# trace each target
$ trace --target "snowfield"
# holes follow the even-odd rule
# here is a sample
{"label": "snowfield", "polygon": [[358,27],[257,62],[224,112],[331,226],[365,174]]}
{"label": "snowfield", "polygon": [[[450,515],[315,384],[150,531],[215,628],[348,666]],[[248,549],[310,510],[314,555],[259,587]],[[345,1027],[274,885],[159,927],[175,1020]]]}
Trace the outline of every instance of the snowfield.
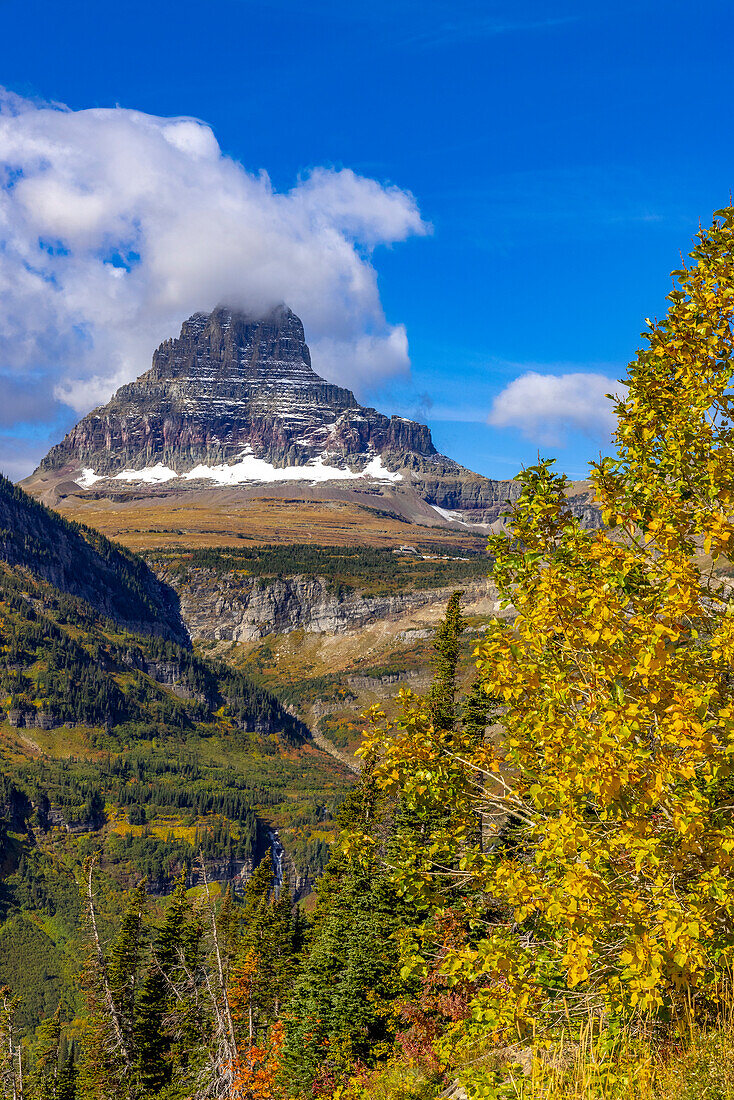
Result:
{"label": "snowfield", "polygon": [[[108,479],[113,480],[151,484],[160,484],[179,478],[186,481],[209,480],[223,486],[231,486],[253,482],[307,481],[312,484],[340,480],[357,480],[366,478],[389,483],[403,481],[403,474],[389,471],[383,466],[381,456],[377,455],[369,461],[361,472],[328,465],[321,456],[304,465],[278,468],[248,452],[236,463],[210,466],[200,465],[182,475],[160,463],[137,471],[126,469]],[[84,468],[76,482],[81,488],[88,489],[101,480],[106,480],[105,475],[98,475],[90,468]]]}
{"label": "snowfield", "polygon": [[479,523],[463,519],[462,512],[444,509],[436,505],[429,505],[432,509],[444,519],[451,522],[456,522],[467,528],[477,528],[485,530],[489,530],[491,525],[483,523]]}

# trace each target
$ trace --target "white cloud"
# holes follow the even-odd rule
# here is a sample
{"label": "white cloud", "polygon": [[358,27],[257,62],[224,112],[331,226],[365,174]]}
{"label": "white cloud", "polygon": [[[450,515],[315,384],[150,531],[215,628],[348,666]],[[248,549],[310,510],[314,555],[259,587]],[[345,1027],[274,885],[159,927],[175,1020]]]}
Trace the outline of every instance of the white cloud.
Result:
{"label": "white cloud", "polygon": [[590,436],[606,440],[613,431],[616,424],[612,402],[604,395],[623,393],[623,387],[613,379],[603,374],[579,372],[556,375],[527,371],[509,384],[495,398],[488,420],[489,425],[502,428],[519,428],[526,437],[543,445],[552,446],[562,445],[568,431],[580,431]]}
{"label": "white cloud", "polygon": [[385,337],[366,333],[351,339],[325,337],[318,342],[318,357],[319,371],[329,378],[340,379],[347,372],[360,381],[372,381],[382,376],[398,374],[405,370],[408,361],[408,343],[405,325],[399,324],[391,327],[390,331]]}
{"label": "white cloud", "polygon": [[315,368],[337,383],[357,387],[409,368],[405,327],[387,324],[380,301],[371,249],[429,231],[411,194],[343,169],[316,168],[285,193],[275,191],[266,173],[253,173],[221,152],[211,128],[196,119],[165,119],[122,108],[75,111],[3,93],[0,104],[0,373],[13,381],[7,392],[27,387],[22,406],[25,420],[37,377],[43,376],[43,393],[38,393],[38,418],[47,416],[49,395],[83,413],[149,367],[152,352],[161,340],[176,334],[183,318],[223,303],[257,312],[284,300],[303,319]]}

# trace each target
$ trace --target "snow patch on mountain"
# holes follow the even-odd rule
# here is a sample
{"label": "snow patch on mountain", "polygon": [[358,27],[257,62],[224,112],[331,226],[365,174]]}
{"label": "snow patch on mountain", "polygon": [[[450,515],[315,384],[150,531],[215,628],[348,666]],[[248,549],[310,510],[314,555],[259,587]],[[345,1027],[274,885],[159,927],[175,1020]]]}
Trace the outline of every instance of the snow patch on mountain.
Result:
{"label": "snow patch on mountain", "polygon": [[92,468],[84,468],[81,475],[76,480],[76,484],[85,489],[91,488],[97,481],[104,480],[103,475],[97,475]]}
{"label": "snow patch on mountain", "polygon": [[[367,478],[388,483],[394,483],[403,480],[403,474],[385,469],[380,455],[375,455],[360,472],[328,465],[322,455],[304,465],[296,465],[280,468],[249,453],[244,453],[240,460],[232,464],[198,465],[188,472],[181,475],[161,463],[139,470],[126,469],[108,479],[148,484],[160,484],[179,478],[187,481],[209,480],[226,487],[253,482],[306,481],[312,483],[342,480],[355,480]],[[84,468],[76,482],[81,488],[88,489],[101,480],[106,480],[105,476],[96,474],[92,468]]]}
{"label": "snow patch on mountain", "polygon": [[[109,477],[110,480],[137,482],[152,484],[164,483],[178,477],[177,472],[160,463],[139,471],[126,469],[113,476]],[[76,479],[76,484],[85,489],[92,488],[96,482],[109,479],[106,475],[97,475],[92,468],[84,468],[80,477]]]}
{"label": "snow patch on mountain", "polygon": [[403,475],[398,472],[391,472],[386,469],[383,464],[381,455],[376,455],[365,467],[361,476],[374,478],[378,480],[386,481],[394,483],[403,480]]}
{"label": "snow patch on mountain", "polygon": [[161,463],[158,463],[153,466],[145,468],[142,472],[129,469],[124,470],[114,476],[113,480],[136,482],[140,481],[151,484],[164,483],[178,477],[178,473]]}
{"label": "snow patch on mountain", "polygon": [[182,476],[187,480],[207,479],[222,485],[236,485],[253,481],[268,482],[299,480],[306,480],[310,482],[341,480],[350,480],[363,475],[355,473],[348,469],[342,469],[325,464],[322,456],[305,465],[298,465],[276,468],[273,464],[249,454],[234,464],[224,464],[209,466],[201,464]]}
{"label": "snow patch on mountain", "polygon": [[361,472],[329,465],[321,455],[306,464],[278,468],[269,462],[247,453],[238,463],[211,466],[199,465],[184,475],[184,480],[208,479],[223,485],[234,485],[249,482],[307,481],[311,483],[341,480],[355,480],[366,478],[388,482],[395,482],[403,480],[403,475],[386,469],[382,462],[381,456],[377,455],[368,462]]}
{"label": "snow patch on mountain", "polygon": [[484,523],[480,523],[469,521],[463,518],[463,514],[460,511],[444,509],[436,505],[430,505],[431,508],[444,519],[450,522],[458,523],[467,528],[479,528],[485,530],[489,529],[490,525]]}

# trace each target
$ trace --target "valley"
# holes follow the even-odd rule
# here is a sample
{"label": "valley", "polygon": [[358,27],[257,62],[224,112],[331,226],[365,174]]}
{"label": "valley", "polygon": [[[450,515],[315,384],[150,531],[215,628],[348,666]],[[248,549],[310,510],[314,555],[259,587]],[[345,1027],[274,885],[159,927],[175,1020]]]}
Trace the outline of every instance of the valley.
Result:
{"label": "valley", "polygon": [[468,668],[471,646],[497,606],[487,579],[486,535],[501,524],[501,511],[516,494],[517,484],[484,479],[436,452],[426,426],[361,407],[351,393],[322,381],[312,368],[300,321],[286,308],[257,319],[223,309],[187,320],[178,339],[165,342],[155,353],[151,370],[81,421],[22,486],[68,519],[87,525],[142,556],[165,589],[176,594],[181,615],[198,655],[217,659],[274,696],[332,760],[354,772],[361,711],[377,702],[388,704],[401,685],[423,690],[431,680],[432,632],[453,589],[462,588],[473,626],[464,648]]}
{"label": "valley", "polygon": [[[539,537],[561,578],[571,569],[569,606],[583,593],[600,616],[594,569],[603,544],[612,559],[625,552],[619,534],[605,532],[588,484],[570,485],[542,464],[531,470],[517,510],[530,552],[518,554],[514,537],[486,542],[504,529],[503,510],[517,500],[520,482],[491,482],[437,454],[426,427],[371,411],[313,374],[298,319],[285,310],[259,320],[220,310],[193,318],[156,353],[152,370],[81,421],[20,487],[0,479],[0,975],[22,1036],[38,1038],[56,1005],[74,1037],[96,1011],[105,1052],[110,1049],[110,1010],[88,990],[89,921],[95,920],[97,986],[118,972],[157,990],[152,1046],[133,1020],[148,993],[127,995],[130,1040],[143,1052],[136,1076],[182,1081],[176,1100],[188,1095],[190,1040],[178,1048],[175,997],[197,1014],[205,991],[211,1005],[194,1026],[200,1058],[209,1058],[217,1081],[243,1050],[255,1058],[257,1026],[272,1042],[280,1073],[294,1075],[300,1095],[331,1096],[330,1064],[345,1070],[410,1034],[399,1015],[418,993],[434,1018],[466,1022],[470,990],[454,1001],[441,978],[437,998],[402,960],[402,938],[426,928],[435,957],[473,933],[452,922],[465,903],[483,913],[494,904],[480,875],[465,898],[470,860],[504,865],[518,832],[508,761],[525,735],[505,736],[553,651],[531,627],[538,608],[555,623],[559,610],[538,579]],[[234,1003],[243,1039],[212,1059],[212,1037]],[[575,577],[558,530],[588,553],[592,569]],[[524,678],[516,672],[514,636],[526,636],[535,663]],[[593,614],[583,612],[561,627],[592,634]],[[178,1065],[171,1073],[156,1053],[160,1040]],[[531,776],[538,791],[549,757],[540,756]],[[490,914],[505,929],[513,915],[507,906]],[[86,1038],[81,1039],[87,1078],[95,1073]],[[563,743],[557,754],[562,786],[568,782]],[[157,955],[168,933],[179,954]],[[431,1055],[424,1065],[428,1082],[439,1080]],[[563,673],[558,691],[573,690],[574,676]],[[145,963],[130,944],[145,936]],[[509,554],[520,584],[507,584]]]}
{"label": "valley", "polygon": [[[503,529],[503,512],[518,495],[518,483],[485,479],[436,452],[427,427],[360,406],[352,394],[325,382],[312,370],[299,319],[285,309],[259,319],[221,309],[186,321],[179,339],[163,343],[150,371],[82,420],[18,488],[0,481],[0,767],[6,795],[0,806],[0,979],[19,997],[18,1020],[30,1032],[59,1000],[72,1020],[83,1010],[78,981],[83,938],[78,886],[92,860],[103,887],[98,919],[112,929],[126,898],[144,894],[150,915],[168,913],[171,895],[247,909],[254,890],[277,884],[287,902],[293,937],[313,907],[333,846],[361,794],[363,715],[376,710],[388,722],[438,689],[448,610],[461,592],[461,621],[450,673],[468,729],[485,730],[492,705],[477,689],[474,652],[492,620],[510,616],[492,581],[486,536]],[[601,522],[583,483],[569,492],[571,509],[589,529]],[[20,957],[35,977],[29,986]]]}
{"label": "valley", "polygon": [[[295,897],[309,906],[338,829],[337,812],[359,773],[360,714],[376,703],[392,712],[399,688],[426,691],[432,675],[434,632],[453,590],[464,590],[468,629],[463,640],[462,677],[471,676],[471,651],[498,604],[487,575],[486,535],[515,486],[484,480],[435,453],[426,428],[360,408],[350,393],[325,384],[311,371],[299,321],[287,314],[260,324],[236,317],[184,326],[183,351],[188,381],[179,381],[181,355],[166,346],[154,360],[154,381],[126,387],[113,402],[114,417],[93,413],[41,465],[21,489],[0,483],[0,589],[3,653],[0,688],[0,760],[8,789],[2,833],[6,922],[0,932],[0,979],[21,995],[23,1019],[29,1024],[45,1011],[39,997],[64,997],[75,1012],[68,976],[25,992],[16,954],[21,942],[33,968],[72,975],[80,932],[77,906],[64,920],[62,895],[94,852],[107,884],[110,913],[143,875],[152,905],[161,905],[180,880],[195,894],[204,872],[215,894],[242,893],[258,862],[270,848]],[[202,403],[215,339],[228,425],[220,403]],[[261,475],[231,485],[220,471],[244,469]],[[182,477],[146,475],[175,463]],[[258,459],[242,461],[242,448],[258,447]],[[295,443],[291,420],[300,411]]]}
{"label": "valley", "polygon": [[5,59],[0,87],[0,1100],[734,1100],[734,211],[725,137],[732,4],[486,4],[475,0],[61,5],[28,1],[2,4]]}
{"label": "valley", "polygon": [[[306,629],[296,625],[258,637],[206,639],[197,626],[196,613],[187,614],[199,651],[216,654],[273,692],[306,723],[323,747],[349,753],[359,743],[362,727],[359,716],[375,703],[392,713],[398,691],[403,687],[419,693],[429,689],[434,658],[433,635],[452,590],[461,589],[468,626],[464,639],[462,667],[468,677],[472,652],[486,623],[500,611],[489,580],[457,578],[453,586],[404,590],[402,594],[378,598],[350,593],[345,597],[331,596],[332,629]],[[350,610],[362,603],[364,616],[345,622],[338,613],[345,603]],[[297,578],[307,591],[314,589],[314,579]],[[473,563],[475,571],[487,571],[486,560]],[[214,631],[220,635],[230,633],[222,625]],[[323,592],[325,579],[320,577],[318,587]],[[181,604],[186,609],[188,601],[184,593]],[[246,633],[235,627],[235,634]]]}

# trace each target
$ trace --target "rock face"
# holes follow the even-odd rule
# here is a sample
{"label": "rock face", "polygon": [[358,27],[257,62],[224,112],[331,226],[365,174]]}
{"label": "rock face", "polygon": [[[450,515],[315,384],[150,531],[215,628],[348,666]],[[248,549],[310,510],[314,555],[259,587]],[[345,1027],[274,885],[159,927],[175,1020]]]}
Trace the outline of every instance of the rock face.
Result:
{"label": "rock face", "polygon": [[[107,496],[135,486],[165,485],[166,492],[218,483],[245,487],[264,482],[332,482],[345,491],[363,492],[370,484],[388,486],[397,493],[418,495],[430,523],[495,522],[508,499],[517,496],[517,483],[484,478],[437,453],[427,426],[361,406],[351,391],[324,381],[313,369],[300,320],[287,307],[279,307],[260,319],[226,308],[194,315],[183,324],[179,338],[165,341],[154,354],[152,368],[134,382],[120,388],[108,404],[91,412],[49,453],[27,483],[30,490],[50,477],[78,492],[79,487]],[[447,516],[425,510],[425,503],[461,515]]]}
{"label": "rock face", "polygon": [[368,452],[371,444],[376,452],[415,450],[427,454],[435,453],[427,428],[360,408],[352,392],[326,382],[313,371],[300,320],[287,308],[280,308],[257,320],[225,309],[195,315],[183,324],[179,339],[165,341],[154,354],[152,368],[135,382],[122,387],[107,405],[86,416],[42,462],[41,469],[56,468],[68,462],[92,467],[97,474],[114,474],[127,467],[139,470],[159,462],[184,474],[200,464],[211,465],[234,462],[247,449],[277,467],[302,464],[326,452],[342,462]]}
{"label": "rock face", "polygon": [[[342,634],[380,620],[392,619],[430,604],[445,603],[455,587],[416,589],[396,595],[372,596],[353,591],[339,592],[322,576],[292,576],[269,580],[245,577],[234,573],[219,573],[201,568],[191,568],[187,584],[177,586],[182,612],[193,637],[206,640],[248,642],[257,640],[271,634],[286,634],[296,630],[312,633]],[[490,591],[489,582],[482,581],[463,586],[471,596]],[[176,576],[161,572],[162,579],[172,585],[176,584]]]}

